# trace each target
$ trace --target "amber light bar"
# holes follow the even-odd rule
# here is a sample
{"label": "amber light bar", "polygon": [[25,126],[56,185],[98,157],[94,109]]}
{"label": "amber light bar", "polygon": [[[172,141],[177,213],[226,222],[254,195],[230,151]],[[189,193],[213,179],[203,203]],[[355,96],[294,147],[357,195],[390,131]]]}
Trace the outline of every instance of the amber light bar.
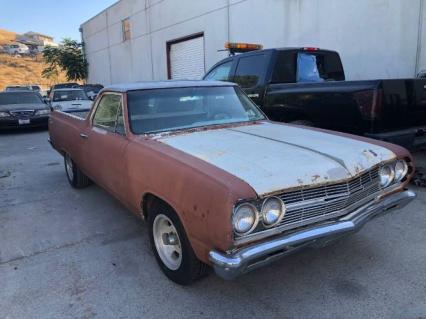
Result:
{"label": "amber light bar", "polygon": [[227,49],[231,51],[232,52],[246,52],[256,50],[260,50],[264,47],[262,45],[258,44],[242,43],[238,43],[226,42],[225,45],[225,49]]}

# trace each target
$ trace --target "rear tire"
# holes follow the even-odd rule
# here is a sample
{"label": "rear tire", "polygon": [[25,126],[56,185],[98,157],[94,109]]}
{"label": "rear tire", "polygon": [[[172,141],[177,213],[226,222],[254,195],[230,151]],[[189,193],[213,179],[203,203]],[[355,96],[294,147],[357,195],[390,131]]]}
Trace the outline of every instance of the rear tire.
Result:
{"label": "rear tire", "polygon": [[67,153],[65,153],[64,158],[64,164],[67,177],[68,180],[71,186],[78,189],[86,187],[90,184],[90,180],[78,167]]}
{"label": "rear tire", "polygon": [[157,262],[164,274],[172,281],[180,285],[188,285],[205,275],[208,270],[208,266],[200,261],[196,256],[187,237],[184,229],[177,215],[172,208],[163,202],[157,200],[151,207],[148,216],[149,232],[151,247]]}

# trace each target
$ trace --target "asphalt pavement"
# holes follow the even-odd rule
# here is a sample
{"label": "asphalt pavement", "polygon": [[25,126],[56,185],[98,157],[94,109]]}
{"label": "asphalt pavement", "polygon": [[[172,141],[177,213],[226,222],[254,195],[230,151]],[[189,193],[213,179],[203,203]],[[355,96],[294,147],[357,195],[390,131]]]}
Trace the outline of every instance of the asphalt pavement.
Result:
{"label": "asphalt pavement", "polygon": [[[0,318],[328,318],[426,318],[426,188],[413,188],[419,197],[405,209],[371,221],[358,233],[326,248],[305,250],[232,281],[224,281],[213,274],[189,287],[182,287],[172,283],[161,273],[149,248],[146,224],[134,216],[102,189],[94,185],[82,190],[71,189],[66,179],[62,158],[47,144],[47,130],[0,133]],[[426,167],[426,153],[417,153],[416,160]]]}

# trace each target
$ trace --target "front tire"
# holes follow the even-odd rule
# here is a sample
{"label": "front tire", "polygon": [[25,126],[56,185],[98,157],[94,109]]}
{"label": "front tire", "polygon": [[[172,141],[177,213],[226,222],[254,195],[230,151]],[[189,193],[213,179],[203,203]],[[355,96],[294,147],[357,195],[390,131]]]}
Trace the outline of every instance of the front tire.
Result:
{"label": "front tire", "polygon": [[149,232],[151,247],[157,262],[165,275],[174,282],[181,285],[188,285],[207,273],[208,266],[200,261],[195,255],[181,223],[177,215],[171,207],[161,201],[157,201],[152,205],[148,215]]}
{"label": "front tire", "polygon": [[70,184],[73,188],[77,188],[77,189],[86,187],[90,184],[90,180],[78,167],[67,153],[65,153],[64,158],[64,164],[67,177],[68,180]]}

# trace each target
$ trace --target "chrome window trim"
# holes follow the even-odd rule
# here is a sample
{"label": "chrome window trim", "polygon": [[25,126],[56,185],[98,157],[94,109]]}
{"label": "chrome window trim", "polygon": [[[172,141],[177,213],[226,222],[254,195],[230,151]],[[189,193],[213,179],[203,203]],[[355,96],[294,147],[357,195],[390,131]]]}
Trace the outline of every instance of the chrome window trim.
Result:
{"label": "chrome window trim", "polygon": [[[126,125],[126,121],[124,120],[123,120],[124,130],[124,135],[120,133],[116,132],[116,128],[115,126],[114,131],[112,131],[100,125],[95,125],[93,122],[98,108],[103,98],[107,95],[115,95],[120,96],[120,100],[121,108],[123,119],[124,119],[124,108],[123,110],[124,104],[123,93],[110,91],[106,91],[101,94],[94,105],[92,113],[90,114],[90,118],[89,120],[91,129],[92,128],[98,128],[106,132],[118,135],[119,136],[127,136],[128,132],[128,129]],[[117,113],[116,119],[116,123],[117,125],[118,112]]]}

